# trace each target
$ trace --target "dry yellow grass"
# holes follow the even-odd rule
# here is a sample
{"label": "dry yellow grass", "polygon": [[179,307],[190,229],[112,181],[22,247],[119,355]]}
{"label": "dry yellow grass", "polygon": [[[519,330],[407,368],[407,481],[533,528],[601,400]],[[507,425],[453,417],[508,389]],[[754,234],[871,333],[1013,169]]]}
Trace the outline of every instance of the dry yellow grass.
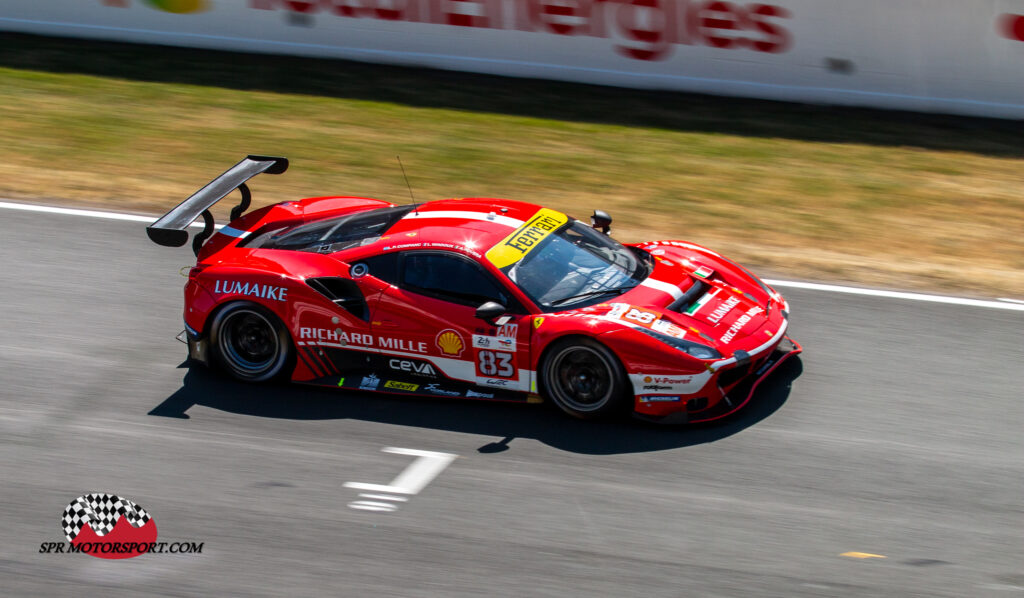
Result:
{"label": "dry yellow grass", "polygon": [[[1024,296],[1024,136],[1018,124],[917,117],[609,90],[576,86],[445,75],[332,62],[313,73],[296,72],[297,59],[282,59],[268,67],[265,59],[204,54],[204,64],[191,70],[184,62],[199,55],[193,51],[153,49],[21,37],[18,44],[0,44],[0,196],[156,213],[165,211],[247,153],[284,155],[292,159],[292,170],[280,177],[262,176],[253,183],[257,205],[319,194],[367,195],[404,203],[409,197],[394,156],[401,154],[418,199],[471,196],[507,197],[537,202],[585,217],[596,207],[612,212],[618,239],[683,238],[715,247],[768,275],[980,295]],[[82,68],[73,59],[83,43],[96,62]],[[332,83],[309,82],[331,69]],[[243,89],[257,75],[264,78],[258,89]]]}

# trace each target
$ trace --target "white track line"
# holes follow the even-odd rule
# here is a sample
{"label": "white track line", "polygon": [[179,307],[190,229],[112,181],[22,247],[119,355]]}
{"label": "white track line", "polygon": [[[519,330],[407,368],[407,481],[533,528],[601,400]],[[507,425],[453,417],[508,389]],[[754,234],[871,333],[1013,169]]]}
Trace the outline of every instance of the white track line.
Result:
{"label": "white track line", "polygon": [[772,286],[840,293],[910,300],[1001,309],[1015,311],[1024,311],[1024,301],[1019,304],[996,301],[903,292],[840,286],[826,284],[765,279],[764,282]]}
{"label": "white track line", "polygon": [[[1024,301],[1013,299],[1001,298],[997,301],[882,290],[805,282],[765,279],[766,284],[778,287],[899,299],[1017,311],[1024,311]],[[152,223],[158,217],[112,212],[66,208],[0,201],[0,209],[7,209],[116,220]]]}
{"label": "white track line", "polygon": [[[66,215],[115,220],[151,223],[155,222],[158,216],[130,214],[92,210],[66,208],[8,202],[0,201],[0,208],[5,209]],[[200,222],[192,226],[203,226]],[[216,228],[220,228],[224,225],[216,225]]]}

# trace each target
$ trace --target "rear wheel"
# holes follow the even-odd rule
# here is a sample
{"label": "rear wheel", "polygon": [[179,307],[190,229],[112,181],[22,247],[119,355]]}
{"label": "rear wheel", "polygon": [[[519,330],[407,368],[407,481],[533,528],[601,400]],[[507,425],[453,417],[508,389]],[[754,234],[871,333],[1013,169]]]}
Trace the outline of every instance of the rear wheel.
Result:
{"label": "rear wheel", "polygon": [[217,313],[211,325],[211,345],[219,363],[233,378],[248,382],[260,382],[277,378],[285,373],[293,352],[291,341],[287,331],[276,316],[261,306],[246,302],[231,303]]}
{"label": "rear wheel", "polygon": [[583,419],[594,419],[625,411],[630,403],[631,394],[628,390],[625,372],[617,357],[603,344],[585,337],[575,337],[556,342],[546,353],[541,369],[544,389],[549,398],[561,409],[572,416]]}

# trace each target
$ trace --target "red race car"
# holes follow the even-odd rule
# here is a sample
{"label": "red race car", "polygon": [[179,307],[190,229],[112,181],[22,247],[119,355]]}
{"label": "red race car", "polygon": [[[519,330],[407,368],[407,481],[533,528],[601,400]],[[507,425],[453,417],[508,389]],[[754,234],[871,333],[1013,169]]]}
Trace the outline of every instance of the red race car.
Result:
{"label": "red race car", "polygon": [[[548,399],[572,416],[591,418],[631,412],[640,418],[670,423],[708,421],[733,413],[749,401],[758,383],[801,347],[787,337],[788,305],[783,297],[741,266],[708,249],[683,241],[656,241],[624,246],[607,235],[611,218],[596,210],[590,226],[552,209],[517,201],[483,198],[443,200],[407,205],[356,197],[320,197],[280,203],[242,215],[252,198],[245,181],[259,173],[280,174],[288,167],[287,159],[250,155],[148,227],[149,238],[165,247],[185,245],[190,224],[201,216],[206,226],[192,241],[198,260],[185,285],[184,336],[192,360],[219,365],[236,379],[255,383],[281,377],[308,384],[397,394],[529,402]],[[243,201],[231,211],[231,223],[216,231],[209,208],[238,188]]]}

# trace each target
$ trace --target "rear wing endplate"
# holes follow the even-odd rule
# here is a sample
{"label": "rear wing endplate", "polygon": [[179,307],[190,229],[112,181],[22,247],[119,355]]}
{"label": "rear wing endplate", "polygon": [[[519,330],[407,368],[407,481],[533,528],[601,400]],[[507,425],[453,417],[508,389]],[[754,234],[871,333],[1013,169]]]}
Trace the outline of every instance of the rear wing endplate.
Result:
{"label": "rear wing endplate", "polygon": [[193,240],[193,250],[197,256],[204,241],[213,234],[214,220],[208,209],[236,189],[242,192],[242,201],[232,209],[230,216],[232,221],[241,216],[251,203],[251,193],[245,182],[259,173],[280,174],[287,170],[288,160],[283,157],[275,157],[250,155],[219,176],[146,228],[149,238],[159,245],[177,247],[184,245],[188,239],[188,227],[201,215],[204,220],[204,230],[196,235]]}

